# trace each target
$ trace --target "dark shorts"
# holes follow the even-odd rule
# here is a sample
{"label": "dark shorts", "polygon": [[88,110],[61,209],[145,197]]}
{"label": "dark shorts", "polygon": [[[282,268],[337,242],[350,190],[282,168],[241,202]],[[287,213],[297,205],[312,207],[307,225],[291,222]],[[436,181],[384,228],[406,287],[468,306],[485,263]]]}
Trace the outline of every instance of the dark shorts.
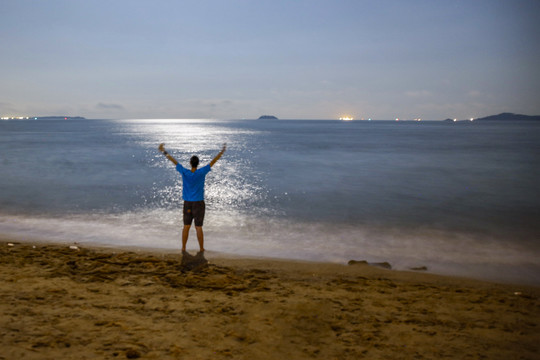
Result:
{"label": "dark shorts", "polygon": [[205,213],[205,201],[184,201],[183,212],[183,217],[184,225],[191,225],[193,220],[195,220],[195,226],[203,226],[203,224]]}

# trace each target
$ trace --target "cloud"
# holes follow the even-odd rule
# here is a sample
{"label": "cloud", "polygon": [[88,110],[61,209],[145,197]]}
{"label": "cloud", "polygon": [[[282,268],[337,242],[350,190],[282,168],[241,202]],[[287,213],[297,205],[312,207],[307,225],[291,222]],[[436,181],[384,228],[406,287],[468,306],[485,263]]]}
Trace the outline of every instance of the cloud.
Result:
{"label": "cloud", "polygon": [[417,91],[409,91],[405,92],[405,94],[406,96],[415,98],[422,97],[427,97],[432,95],[433,94],[429,91],[425,90],[421,90]]}
{"label": "cloud", "polygon": [[483,95],[480,91],[474,90],[472,90],[468,92],[468,96],[471,97],[478,97]]}
{"label": "cloud", "polygon": [[0,102],[0,112],[4,115],[10,115],[12,114],[17,115],[19,111],[13,104],[6,102]]}
{"label": "cloud", "polygon": [[124,110],[124,108],[123,106],[119,104],[109,103],[103,103],[101,102],[96,105],[96,108],[104,110]]}

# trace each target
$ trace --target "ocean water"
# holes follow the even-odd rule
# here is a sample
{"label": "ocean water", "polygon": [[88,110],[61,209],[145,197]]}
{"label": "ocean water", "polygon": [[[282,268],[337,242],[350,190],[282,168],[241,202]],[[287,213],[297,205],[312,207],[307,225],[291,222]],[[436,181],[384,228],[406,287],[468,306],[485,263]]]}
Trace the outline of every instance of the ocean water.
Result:
{"label": "ocean water", "polygon": [[[182,224],[181,178],[174,167],[156,148],[163,141],[170,153],[186,166],[192,154],[198,154],[203,165],[209,162],[226,142],[229,149],[207,177],[206,192],[205,246],[207,250],[239,255],[270,257],[345,263],[349,260],[388,261],[397,269],[424,266],[436,273],[540,285],[540,124],[533,122],[474,122],[458,123],[430,122],[289,120],[285,121],[156,119],[152,120],[80,120],[0,121],[0,235],[8,238],[171,249],[179,249]],[[198,248],[193,229],[187,250]]]}

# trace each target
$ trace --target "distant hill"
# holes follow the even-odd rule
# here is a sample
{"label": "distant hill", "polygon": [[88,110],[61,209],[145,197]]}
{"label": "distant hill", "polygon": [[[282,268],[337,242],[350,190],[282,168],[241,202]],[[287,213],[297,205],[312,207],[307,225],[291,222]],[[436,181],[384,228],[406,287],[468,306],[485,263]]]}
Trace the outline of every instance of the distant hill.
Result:
{"label": "distant hill", "polygon": [[486,117],[474,119],[476,121],[484,121],[495,120],[504,121],[513,120],[511,121],[520,120],[528,120],[526,121],[535,120],[540,120],[540,115],[531,116],[527,115],[510,113],[500,113],[502,114],[488,116]]}
{"label": "distant hill", "polygon": [[271,120],[275,120],[279,119],[275,116],[271,115],[263,115],[259,117],[258,120],[268,120],[273,119]]}

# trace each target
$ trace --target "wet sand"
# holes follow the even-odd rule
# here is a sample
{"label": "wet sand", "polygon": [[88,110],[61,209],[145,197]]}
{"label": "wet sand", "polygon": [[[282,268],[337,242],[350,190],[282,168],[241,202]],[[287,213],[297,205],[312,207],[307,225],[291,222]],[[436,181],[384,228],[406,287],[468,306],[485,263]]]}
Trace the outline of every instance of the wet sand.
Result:
{"label": "wet sand", "polygon": [[206,253],[209,264],[189,270],[182,265],[181,254],[78,247],[71,250],[68,245],[48,245],[40,243],[10,243],[3,241],[0,245],[0,359],[313,359],[537,359],[540,352],[540,288],[492,283],[413,272],[398,272],[361,264],[345,265],[257,259],[228,258]]}

